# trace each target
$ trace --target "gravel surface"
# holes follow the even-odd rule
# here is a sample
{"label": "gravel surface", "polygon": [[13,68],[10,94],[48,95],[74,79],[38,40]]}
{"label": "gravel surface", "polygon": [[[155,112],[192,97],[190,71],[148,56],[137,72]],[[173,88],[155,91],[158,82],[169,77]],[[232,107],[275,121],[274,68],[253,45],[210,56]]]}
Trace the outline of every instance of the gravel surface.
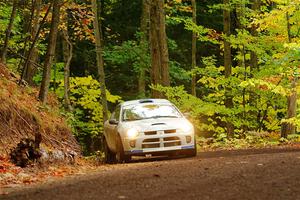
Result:
{"label": "gravel surface", "polygon": [[107,165],[100,167],[98,171],[91,174],[72,177],[51,181],[42,185],[31,186],[31,187],[8,190],[9,194],[0,196],[0,199],[33,200],[37,199],[50,200],[70,199],[74,200],[81,199],[165,199],[235,199],[239,200],[244,199],[292,199],[290,200],[300,199],[300,150],[268,150],[260,149],[262,150],[227,151],[217,152],[199,153],[197,157],[191,158],[169,159],[150,159],[127,164]]}

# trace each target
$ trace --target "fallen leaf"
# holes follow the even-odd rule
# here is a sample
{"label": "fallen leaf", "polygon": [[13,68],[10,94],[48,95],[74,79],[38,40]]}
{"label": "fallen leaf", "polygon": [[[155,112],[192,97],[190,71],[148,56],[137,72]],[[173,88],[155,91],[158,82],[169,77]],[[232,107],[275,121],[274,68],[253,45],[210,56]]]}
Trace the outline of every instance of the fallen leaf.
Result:
{"label": "fallen leaf", "polygon": [[56,177],[63,177],[64,175],[60,172],[53,172],[52,175]]}
{"label": "fallen leaf", "polygon": [[159,178],[161,176],[159,174],[155,174],[152,176],[157,177]]}
{"label": "fallen leaf", "polygon": [[30,184],[34,182],[34,180],[32,179],[24,179],[23,182],[25,184]]}
{"label": "fallen leaf", "polygon": [[9,193],[1,190],[0,190],[0,195],[7,195]]}

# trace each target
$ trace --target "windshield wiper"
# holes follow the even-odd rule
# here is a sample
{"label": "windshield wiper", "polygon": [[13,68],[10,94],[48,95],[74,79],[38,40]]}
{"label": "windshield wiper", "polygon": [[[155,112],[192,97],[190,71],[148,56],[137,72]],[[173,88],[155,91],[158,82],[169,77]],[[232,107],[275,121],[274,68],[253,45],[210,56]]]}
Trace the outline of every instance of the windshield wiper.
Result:
{"label": "windshield wiper", "polygon": [[125,119],[122,121],[134,121],[143,120],[145,118],[139,118],[135,119]]}
{"label": "windshield wiper", "polygon": [[155,118],[153,119],[162,118],[180,118],[177,116],[162,116],[159,115],[155,116],[149,117],[134,119],[124,119],[124,121],[135,121],[148,119],[152,119]]}
{"label": "windshield wiper", "polygon": [[150,117],[151,118],[178,118],[178,116],[166,116],[159,115]]}

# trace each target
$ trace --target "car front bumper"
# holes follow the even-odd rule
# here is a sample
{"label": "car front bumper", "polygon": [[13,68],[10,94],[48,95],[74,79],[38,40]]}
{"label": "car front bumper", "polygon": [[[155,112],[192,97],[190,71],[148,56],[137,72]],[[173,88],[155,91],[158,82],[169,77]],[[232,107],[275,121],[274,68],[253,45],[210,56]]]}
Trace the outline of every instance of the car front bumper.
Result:
{"label": "car front bumper", "polygon": [[172,152],[176,152],[192,150],[195,149],[195,138],[194,134],[162,134],[164,135],[144,136],[145,135],[132,139],[124,138],[122,142],[123,144],[124,149],[124,153],[127,155],[144,155],[148,154],[155,155],[163,155],[168,154]]}
{"label": "car front bumper", "polygon": [[155,149],[146,149],[148,150],[143,149],[137,150],[125,151],[125,155],[130,155],[135,156],[133,155],[140,156],[141,156],[149,154],[154,155],[152,156],[159,155],[167,155],[174,152],[186,152],[184,151],[195,149],[195,145],[191,145],[189,146],[184,146],[173,148]]}

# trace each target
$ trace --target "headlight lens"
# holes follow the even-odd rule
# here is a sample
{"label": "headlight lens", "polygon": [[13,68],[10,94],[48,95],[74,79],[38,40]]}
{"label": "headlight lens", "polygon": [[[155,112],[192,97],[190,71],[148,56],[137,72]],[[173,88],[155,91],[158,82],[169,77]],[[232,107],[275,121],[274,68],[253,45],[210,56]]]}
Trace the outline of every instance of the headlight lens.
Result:
{"label": "headlight lens", "polygon": [[180,128],[182,128],[180,129],[184,132],[188,132],[191,131],[193,127],[191,123],[189,122],[184,122],[186,123],[182,123]]}
{"label": "headlight lens", "polygon": [[127,131],[127,137],[131,139],[133,139],[137,137],[138,135],[139,134],[137,129],[136,128],[132,128],[128,130]]}

